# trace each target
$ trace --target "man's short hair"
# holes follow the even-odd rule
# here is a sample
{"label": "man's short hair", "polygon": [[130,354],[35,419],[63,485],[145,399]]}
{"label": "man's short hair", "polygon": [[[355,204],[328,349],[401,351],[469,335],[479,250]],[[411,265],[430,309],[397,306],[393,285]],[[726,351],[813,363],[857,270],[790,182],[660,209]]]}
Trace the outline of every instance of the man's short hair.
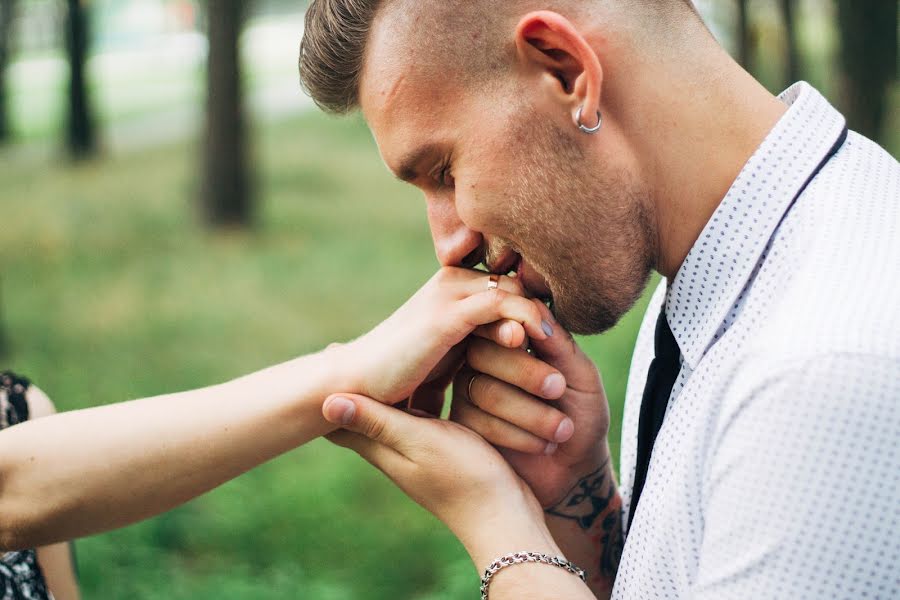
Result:
{"label": "man's short hair", "polygon": [[342,114],[354,110],[358,104],[358,91],[366,45],[374,18],[383,0],[313,0],[308,7],[305,19],[305,28],[300,50],[299,68],[302,85],[318,106],[328,112]]}
{"label": "man's short hair", "polygon": [[[467,0],[456,3],[442,0],[312,0],[306,12],[304,33],[300,48],[299,64],[301,84],[317,105],[328,113],[343,114],[358,109],[360,83],[367,44],[373,23],[379,10],[387,4],[405,2],[404,11],[422,10],[442,14],[449,28],[463,22],[467,27],[478,28],[481,35],[459,38],[456,31],[450,33],[445,44],[435,43],[445,27],[441,20],[432,21],[427,25],[419,24],[419,28],[429,32],[429,46],[437,45],[444,57],[448,53],[466,53],[475,64],[497,66],[496,48],[489,47],[493,37],[488,29],[496,24],[501,8],[565,10],[569,12],[615,7],[619,14],[642,15],[641,22],[647,24],[647,15],[668,17],[696,14],[691,0],[560,0],[539,2],[535,0],[504,0],[499,3],[492,0]],[[450,48],[459,39],[467,39],[465,48]],[[476,48],[471,42],[474,38],[481,41]]]}

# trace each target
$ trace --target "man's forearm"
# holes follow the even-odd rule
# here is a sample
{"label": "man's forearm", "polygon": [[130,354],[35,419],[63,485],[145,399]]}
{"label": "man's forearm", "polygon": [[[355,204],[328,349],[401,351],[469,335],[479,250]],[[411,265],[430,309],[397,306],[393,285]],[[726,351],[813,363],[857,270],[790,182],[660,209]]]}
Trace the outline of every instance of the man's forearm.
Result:
{"label": "man's forearm", "polygon": [[597,598],[606,598],[610,596],[618,567],[624,541],[621,514],[622,504],[611,463],[608,459],[603,466],[581,477],[561,501],[544,511],[548,527],[567,559],[587,570],[588,583]]}

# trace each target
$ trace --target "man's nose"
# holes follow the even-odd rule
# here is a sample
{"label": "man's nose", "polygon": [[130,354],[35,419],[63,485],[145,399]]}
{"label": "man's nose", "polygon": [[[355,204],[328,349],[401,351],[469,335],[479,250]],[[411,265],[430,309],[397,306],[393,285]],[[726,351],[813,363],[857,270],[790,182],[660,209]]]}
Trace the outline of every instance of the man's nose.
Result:
{"label": "man's nose", "polygon": [[482,235],[468,228],[460,218],[455,208],[454,202],[443,199],[436,199],[428,198],[428,218],[436,254],[438,260],[442,266],[459,266],[464,264],[464,259],[480,248],[482,241]]}

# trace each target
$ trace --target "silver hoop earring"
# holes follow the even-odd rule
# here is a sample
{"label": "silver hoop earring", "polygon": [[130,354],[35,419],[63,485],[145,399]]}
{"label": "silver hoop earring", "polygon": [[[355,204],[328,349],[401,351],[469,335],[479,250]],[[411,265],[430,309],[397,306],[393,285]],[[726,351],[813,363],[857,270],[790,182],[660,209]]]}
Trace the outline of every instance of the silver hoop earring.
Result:
{"label": "silver hoop earring", "polygon": [[598,120],[596,126],[592,127],[587,127],[581,122],[581,118],[583,113],[584,106],[580,106],[576,114],[576,120],[579,130],[587,134],[595,134],[601,129],[602,125],[602,118],[601,114],[599,110],[597,112],[597,118]]}

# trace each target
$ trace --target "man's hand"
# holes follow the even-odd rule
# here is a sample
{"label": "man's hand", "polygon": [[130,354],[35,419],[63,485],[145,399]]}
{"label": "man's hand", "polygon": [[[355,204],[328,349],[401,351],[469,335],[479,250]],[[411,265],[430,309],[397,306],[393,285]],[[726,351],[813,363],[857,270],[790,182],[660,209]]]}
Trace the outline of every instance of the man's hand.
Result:
{"label": "man's hand", "polygon": [[[522,549],[557,556],[560,552],[544,521],[541,509],[532,493],[495,449],[472,431],[452,422],[414,416],[359,395],[344,394],[327,398],[322,411],[327,420],[345,428],[328,436],[333,442],[352,449],[387,475],[408,495],[448,525],[465,546],[479,572],[499,556]],[[497,577],[491,586],[491,599],[547,598],[587,599],[593,597],[581,580],[562,570],[532,565],[519,567],[511,577],[509,573]]]}
{"label": "man's hand", "polygon": [[[389,477],[409,496],[445,523],[466,546],[480,570],[494,557],[518,548],[520,543],[537,545],[539,552],[556,552],[552,539],[546,531],[541,509],[528,488],[493,447],[471,430],[449,421],[414,415],[355,394],[342,394],[329,397],[323,405],[323,414],[327,420],[344,428],[326,436],[330,441],[355,451]],[[535,534],[530,537],[522,535],[525,531]]]}
{"label": "man's hand", "polygon": [[[620,498],[614,476],[606,438],[609,426],[609,411],[599,372],[567,332],[554,322],[547,307],[539,305],[543,320],[552,325],[553,333],[543,340],[531,340],[531,355],[520,349],[503,348],[486,340],[472,340],[468,346],[467,365],[455,379],[452,418],[479,433],[496,446],[518,474],[531,488],[544,509],[548,528],[567,557],[587,569],[589,585],[598,598],[609,598],[620,559],[623,543]],[[565,377],[565,388],[548,393],[554,372]]]}
{"label": "man's hand", "polygon": [[596,367],[577,345],[571,335],[555,323],[549,310],[535,300],[544,321],[552,325],[553,333],[544,340],[531,339],[531,354],[519,348],[505,348],[484,339],[472,339],[468,345],[467,366],[455,378],[451,418],[478,433],[498,448],[514,469],[529,485],[542,505],[547,509],[561,500],[581,478],[595,471],[609,461],[605,440],[609,427],[609,410],[600,375]]}

